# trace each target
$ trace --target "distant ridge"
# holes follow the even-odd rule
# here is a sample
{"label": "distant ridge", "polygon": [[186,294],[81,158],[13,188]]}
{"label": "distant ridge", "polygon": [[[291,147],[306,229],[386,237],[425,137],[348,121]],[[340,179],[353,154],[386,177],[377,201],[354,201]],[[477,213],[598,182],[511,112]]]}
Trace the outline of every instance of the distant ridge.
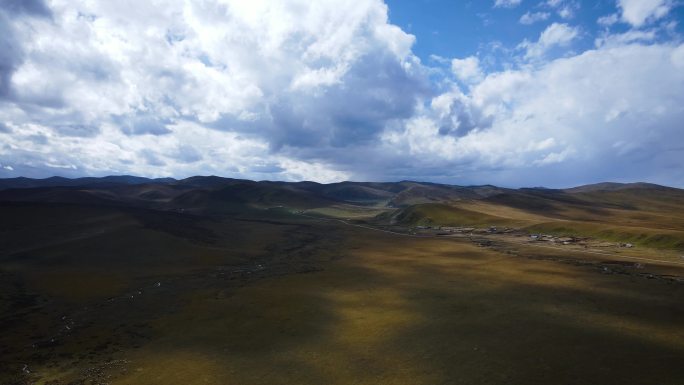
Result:
{"label": "distant ridge", "polygon": [[649,183],[642,182],[628,183],[606,182],[591,184],[565,189],[563,191],[570,193],[605,191],[618,191],[632,189],[665,189],[678,190],[676,188]]}
{"label": "distant ridge", "polygon": [[0,190],[18,188],[56,187],[87,186],[98,184],[126,184],[131,185],[151,183],[159,184],[163,184],[175,182],[176,180],[172,178],[149,178],[127,175],[111,175],[113,176],[97,177],[65,178],[57,176],[41,179],[36,179],[23,177],[0,179]]}
{"label": "distant ridge", "polygon": [[[57,176],[45,178],[29,178],[25,177],[7,178],[0,178],[0,190],[45,187],[65,187],[88,186],[99,184],[139,185],[146,184],[172,184],[203,188],[234,185],[240,183],[253,183],[268,184],[276,186],[290,186],[309,191],[324,192],[333,196],[342,197],[348,194],[362,200],[366,198],[379,198],[409,190],[417,190],[410,195],[434,195],[437,191],[444,195],[452,195],[455,189],[473,198],[494,195],[503,192],[517,190],[503,188],[488,184],[482,185],[463,186],[406,180],[395,182],[355,182],[347,181],[326,184],[308,181],[293,182],[271,181],[256,181],[215,176],[194,176],[182,179],[168,178],[151,178],[128,175],[111,175],[102,177],[91,177],[69,178]],[[543,186],[517,189],[519,191],[556,191],[570,193],[583,193],[601,191],[616,191],[636,189],[657,189],[680,190],[676,188],[656,184],[641,182],[630,183],[603,182],[562,189],[550,189]]]}

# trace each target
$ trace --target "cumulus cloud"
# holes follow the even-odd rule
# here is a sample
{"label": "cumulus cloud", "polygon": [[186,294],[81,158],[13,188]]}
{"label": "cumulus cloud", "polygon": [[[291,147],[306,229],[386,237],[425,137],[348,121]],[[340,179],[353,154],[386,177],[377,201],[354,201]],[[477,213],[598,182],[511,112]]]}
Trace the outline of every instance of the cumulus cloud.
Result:
{"label": "cumulus cloud", "polygon": [[453,59],[451,62],[451,67],[452,71],[456,77],[460,80],[464,82],[469,82],[478,81],[483,77],[483,73],[480,67],[479,60],[476,56],[472,56],[464,59]]}
{"label": "cumulus cloud", "polygon": [[675,4],[672,0],[618,0],[618,5],[621,10],[621,16],[623,21],[630,24],[635,27],[640,27],[648,23],[659,19],[668,14]]}
{"label": "cumulus cloud", "polygon": [[472,103],[468,97],[457,90],[442,94],[432,99],[430,106],[432,110],[432,121],[436,122],[439,134],[460,137],[464,136],[474,130],[490,128],[491,120],[489,116],[483,116],[482,110]]}
{"label": "cumulus cloud", "polygon": [[[412,118],[405,130],[388,134],[385,139],[389,148],[401,148],[426,170],[436,163],[449,170],[449,178],[459,178],[477,183],[492,181],[519,185],[521,180],[543,180],[545,185],[568,185],[574,183],[609,179],[618,180],[631,180],[647,173],[652,180],[668,184],[680,184],[684,175],[680,167],[675,165],[684,151],[680,144],[683,138],[678,121],[684,120],[684,92],[671,92],[684,88],[684,46],[628,44],[592,50],[576,56],[552,61],[539,68],[512,70],[490,74],[466,94],[454,90],[433,98],[431,110],[436,116],[426,114]],[[443,118],[453,112],[457,122],[478,122],[459,135],[443,135]],[[635,72],[650,75],[634,76]]]}
{"label": "cumulus cloud", "polygon": [[1,5],[0,10],[0,100],[10,96],[10,84],[12,75],[23,60],[23,52],[21,48],[17,43],[18,28],[17,24],[21,25],[25,17],[50,18],[52,13],[42,0],[4,0]]}
{"label": "cumulus cloud", "polygon": [[[14,90],[12,102],[0,110],[0,115],[21,132],[36,124],[55,133],[50,142],[55,152],[63,151],[68,137],[94,138],[81,144],[94,147],[106,138],[117,143],[127,136],[134,140],[145,136],[177,138],[184,122],[198,124],[197,129],[237,134],[236,138],[258,142],[263,147],[260,157],[269,158],[288,148],[291,155],[312,146],[342,148],[375,141],[384,128],[412,115],[420,97],[428,92],[429,86],[421,63],[410,51],[415,38],[387,21],[387,6],[379,0],[367,0],[347,4],[327,0],[311,4],[295,0],[287,1],[169,2],[162,8],[147,3],[125,4],[121,3],[55,0],[49,9],[36,3],[12,1],[3,16],[7,22],[0,25],[10,32],[2,42],[9,48],[2,51],[0,63],[3,96]],[[121,165],[103,164],[105,171],[126,168],[142,174],[149,169],[135,162],[171,172],[175,163],[164,158],[172,153],[186,164],[197,164],[201,158],[195,153],[164,148],[165,140],[158,140],[156,145],[121,158]],[[8,12],[49,14],[52,21],[10,18]],[[83,172],[98,172],[101,162],[80,156]],[[273,174],[287,175],[287,170],[272,168]],[[7,157],[17,149],[6,150]],[[341,175],[332,169],[329,175]]]}

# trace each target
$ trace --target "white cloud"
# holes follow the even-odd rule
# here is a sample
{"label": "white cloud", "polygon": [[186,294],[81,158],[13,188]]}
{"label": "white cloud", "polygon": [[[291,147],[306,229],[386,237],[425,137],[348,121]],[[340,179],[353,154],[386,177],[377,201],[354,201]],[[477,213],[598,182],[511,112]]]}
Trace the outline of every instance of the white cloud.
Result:
{"label": "white cloud", "polygon": [[[424,92],[422,66],[410,50],[415,38],[387,21],[387,7],[381,0],[364,0],[348,3],[326,0],[313,3],[297,0],[273,2],[268,0],[240,1],[166,2],[162,8],[147,2],[101,2],[56,0],[50,3],[51,19],[35,17],[13,17],[11,21],[12,46],[21,47],[21,58],[11,62],[11,95],[0,106],[0,119],[13,127],[10,141],[0,151],[0,160],[10,159],[35,170],[66,165],[82,173],[123,172],[150,175],[232,172],[225,164],[249,176],[249,166],[257,157],[269,164],[296,166],[296,171],[274,167],[272,178],[291,178],[308,169],[321,181],[348,175],[325,167],[334,167],[324,154],[315,156],[298,154],[297,149],[351,146],[373,140],[390,123],[412,114],[418,96]],[[282,153],[290,146],[290,157],[305,157],[306,167],[293,158],[285,162]],[[37,134],[31,142],[20,139]],[[39,125],[39,134],[28,132]],[[188,147],[180,147],[188,139]]]}
{"label": "white cloud", "polygon": [[496,0],[494,6],[496,8],[513,8],[518,6],[521,4],[522,0]]}
{"label": "white cloud", "polygon": [[550,47],[558,45],[566,45],[578,36],[578,29],[575,27],[571,27],[566,24],[553,23],[542,32],[538,41],[539,44],[545,47]]}
{"label": "white cloud", "polygon": [[661,18],[668,14],[674,5],[673,0],[618,0],[618,5],[621,10],[621,16],[623,21],[630,24],[635,27],[640,27],[650,22]]}
{"label": "white cloud", "polygon": [[611,15],[604,16],[597,19],[597,23],[602,26],[607,27],[611,26],[619,21],[619,17],[618,14],[609,14]]}
{"label": "white cloud", "polygon": [[608,46],[620,46],[636,42],[650,42],[655,41],[657,34],[654,30],[645,31],[637,30],[631,30],[623,33],[609,34],[596,39],[595,43],[597,47]]}
{"label": "white cloud", "polygon": [[[414,118],[403,133],[385,137],[394,147],[404,147],[415,159],[438,158],[460,170],[461,175],[471,177],[484,170],[518,170],[513,173],[519,178],[528,170],[538,169],[538,175],[544,175],[548,183],[566,178],[568,173],[580,172],[585,180],[598,180],[613,177],[642,175],[655,167],[670,170],[659,178],[661,183],[682,183],[684,176],[681,169],[672,170],[683,154],[680,124],[684,116],[684,46],[658,45],[649,46],[630,44],[592,50],[573,57],[555,60],[537,69],[515,70],[490,74],[467,94],[452,91],[433,99],[432,108],[437,114],[434,118],[424,116]],[[440,135],[439,122],[447,107],[455,103],[462,105],[461,109],[477,111],[483,119],[492,118],[491,126],[473,130],[464,135]],[[493,178],[507,178],[492,172],[477,181],[484,182]]]}
{"label": "white cloud", "polygon": [[679,48],[674,49],[671,55],[671,60],[674,66],[679,70],[680,70],[684,69],[684,44],[683,44],[678,47]]}
{"label": "white cloud", "polygon": [[520,23],[526,25],[530,25],[535,23],[541,21],[547,20],[550,16],[551,15],[547,12],[537,12],[531,13],[532,12],[527,12],[521,16],[519,20]]}
{"label": "white cloud", "polygon": [[566,47],[575,39],[579,36],[579,29],[562,23],[553,23],[542,32],[537,42],[533,42],[525,41],[519,45],[519,48],[527,50],[525,56],[528,59],[537,59],[542,57],[550,50],[555,47]]}
{"label": "white cloud", "polygon": [[579,2],[575,0],[548,0],[541,3],[541,6],[549,8],[554,9],[559,16],[564,19],[572,19],[580,8],[581,7]]}
{"label": "white cloud", "polygon": [[457,78],[462,81],[467,83],[474,82],[481,80],[483,73],[480,67],[479,60],[476,56],[471,56],[464,59],[453,59],[451,62],[451,67],[452,71]]}

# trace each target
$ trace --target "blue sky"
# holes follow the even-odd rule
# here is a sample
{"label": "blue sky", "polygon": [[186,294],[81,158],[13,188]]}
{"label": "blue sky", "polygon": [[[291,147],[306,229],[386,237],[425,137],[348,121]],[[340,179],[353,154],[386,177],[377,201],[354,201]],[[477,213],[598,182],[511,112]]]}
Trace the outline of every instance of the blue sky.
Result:
{"label": "blue sky", "polygon": [[[619,15],[620,9],[617,2],[612,0],[572,1],[559,1],[554,7],[553,2],[537,0],[524,0],[513,6],[495,6],[495,1],[401,0],[388,0],[389,20],[407,32],[417,36],[413,51],[425,63],[435,65],[434,55],[444,58],[454,58],[478,55],[491,57],[489,70],[499,69],[506,64],[508,56],[500,53],[502,49],[513,50],[525,39],[534,40],[552,23],[566,23],[580,29],[582,35],[573,42],[572,50],[579,52],[594,48],[596,38],[607,32],[624,33],[630,30],[631,26],[626,23],[618,23],[608,26],[596,22],[601,18],[612,15]],[[674,25],[674,30],[678,35],[683,32],[684,6],[673,6],[667,20],[679,22]],[[673,36],[664,34],[659,39],[668,40]],[[531,14],[543,18],[539,20],[530,19]],[[568,10],[567,14],[561,11]]]}
{"label": "blue sky", "polygon": [[209,174],[260,180],[421,180],[455,184],[562,187],[604,181],[645,181],[684,187],[684,47],[682,43],[684,7],[679,0],[493,0],[489,1],[397,0],[316,1],[294,0],[168,0],[163,7],[140,1],[94,2],[82,0],[2,0],[0,10],[0,177],[32,177],[124,174],[183,177]]}
{"label": "blue sky", "polygon": [[[525,26],[518,23],[519,19],[527,8],[522,5],[514,8],[494,8],[491,1],[469,1],[423,0],[409,1],[393,0],[388,2],[390,22],[398,25],[404,30],[416,36],[417,40],[413,50],[422,60],[428,61],[431,55],[437,55],[445,58],[470,56],[486,50],[491,43],[498,42],[507,47],[514,47],[525,38],[533,38],[543,31],[545,22]],[[560,19],[555,13],[550,19]]]}
{"label": "blue sky", "polygon": [[[431,55],[446,57],[464,57],[491,50],[491,44],[497,42],[510,49],[515,48],[523,39],[535,39],[550,23],[569,23],[582,29],[584,35],[576,43],[578,49],[588,49],[593,47],[595,38],[605,27],[596,22],[599,18],[619,13],[617,2],[610,0],[578,1],[561,3],[561,7],[555,7],[543,1],[531,0],[521,1],[519,5],[510,7],[495,7],[493,1],[408,0],[389,0],[389,21],[418,37],[412,51],[423,60],[428,61]],[[546,19],[524,24],[520,20],[527,14],[542,14]],[[684,16],[684,6],[671,9],[670,20],[681,20]],[[625,32],[630,29],[629,24],[616,24],[611,29],[617,32]],[[573,12],[563,17],[558,13],[566,7]],[[677,32],[682,32],[682,26],[680,22],[676,27]]]}

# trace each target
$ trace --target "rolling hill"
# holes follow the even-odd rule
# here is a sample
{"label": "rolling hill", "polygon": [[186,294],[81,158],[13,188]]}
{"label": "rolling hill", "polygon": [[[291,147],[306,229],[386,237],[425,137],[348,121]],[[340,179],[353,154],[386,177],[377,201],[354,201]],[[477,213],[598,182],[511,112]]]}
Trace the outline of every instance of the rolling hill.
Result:
{"label": "rolling hill", "polygon": [[202,213],[237,213],[249,210],[280,208],[291,210],[314,210],[317,214],[357,220],[364,217],[372,224],[409,227],[428,224],[436,226],[509,226],[532,232],[547,232],[553,234],[587,236],[613,241],[628,242],[656,247],[684,249],[684,190],[645,183],[603,183],[566,189],[525,188],[511,189],[488,186],[456,186],[412,181],[390,182],[347,182],[333,183],[252,181],[210,176],[197,176],[184,179],[151,179],[129,176],[111,176],[100,178],[58,178],[36,179],[20,178],[0,180],[0,202],[62,203],[97,206],[123,206]]}

